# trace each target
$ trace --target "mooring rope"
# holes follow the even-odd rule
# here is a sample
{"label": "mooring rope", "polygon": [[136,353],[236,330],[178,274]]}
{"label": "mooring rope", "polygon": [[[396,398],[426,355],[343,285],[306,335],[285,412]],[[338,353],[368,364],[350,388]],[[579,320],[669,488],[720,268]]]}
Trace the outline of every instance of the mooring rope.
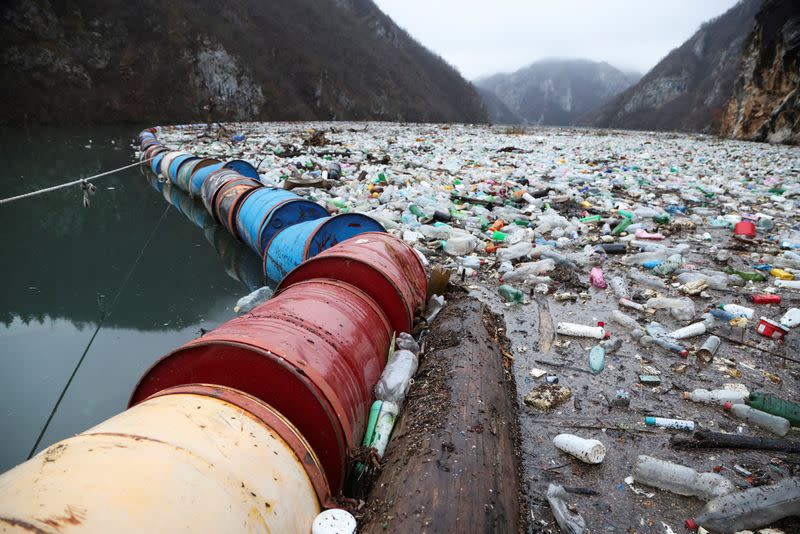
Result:
{"label": "mooring rope", "polygon": [[94,332],[61,392],[35,442],[29,454],[27,459],[32,458],[45,434],[66,393],[88,353],[96,337],[105,321],[111,314],[118,299],[126,287],[131,276],[138,265],[145,251],[156,234],[161,224],[165,218],[171,205],[167,204],[162,214],[150,235],[144,244],[130,268],[118,290],[110,306],[107,310],[101,310],[101,317]]}
{"label": "mooring rope", "polygon": [[85,178],[82,178],[58,185],[38,190],[7,198],[3,199],[0,199],[0,204],[2,204],[21,199],[34,196],[40,194],[57,190],[75,185],[79,185],[86,182],[124,170],[149,162],[157,156],[122,167],[108,171]]}

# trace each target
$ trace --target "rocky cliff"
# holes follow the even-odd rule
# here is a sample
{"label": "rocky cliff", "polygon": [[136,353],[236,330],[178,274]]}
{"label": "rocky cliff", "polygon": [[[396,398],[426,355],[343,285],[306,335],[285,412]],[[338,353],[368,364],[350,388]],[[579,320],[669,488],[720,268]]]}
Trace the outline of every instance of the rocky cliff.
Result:
{"label": "rocky cliff", "polygon": [[725,136],[758,141],[800,144],[800,2],[792,1],[767,0],[756,17],[756,24],[745,44],[742,55],[742,69],[737,79],[722,122],[721,134]]}
{"label": "rocky cliff", "polygon": [[704,24],[690,39],[671,52],[636,84],[596,111],[581,119],[581,124],[615,128],[704,132],[718,132],[723,114],[739,71],[742,46],[754,23],[754,19],[762,0],[742,0],[723,15]]}
{"label": "rocky cliff", "polygon": [[480,95],[454,69],[412,39],[369,0],[228,0],[222,3],[210,0],[9,0],[0,9],[0,123],[17,124],[27,122],[59,123],[132,121],[144,124],[206,120],[202,107],[213,98],[216,120],[281,120],[356,119],[482,122],[487,118]]}
{"label": "rocky cliff", "polygon": [[498,74],[480,79],[475,82],[484,98],[492,122],[520,122],[529,124],[563,126],[572,124],[575,120],[630,86],[638,77],[624,73],[606,63],[583,60],[564,60],[551,59],[536,62],[511,74]]}

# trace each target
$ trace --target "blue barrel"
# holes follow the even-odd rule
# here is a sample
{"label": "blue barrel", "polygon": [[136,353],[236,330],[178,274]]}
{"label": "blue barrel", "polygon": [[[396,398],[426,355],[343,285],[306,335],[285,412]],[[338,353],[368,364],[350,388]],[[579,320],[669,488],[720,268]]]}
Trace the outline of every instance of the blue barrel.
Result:
{"label": "blue barrel", "polygon": [[383,226],[373,219],[365,215],[357,213],[349,213],[302,222],[285,228],[277,233],[267,245],[264,256],[264,272],[268,283],[279,283],[287,273],[304,261],[345,240],[365,232],[385,232]]}
{"label": "blue barrel", "polygon": [[167,152],[162,152],[155,156],[155,158],[150,161],[150,165],[151,169],[155,175],[158,175],[158,169],[162,159],[163,159]]}
{"label": "blue barrel", "polygon": [[167,176],[172,183],[176,183],[177,174],[180,167],[189,160],[200,159],[195,156],[190,154],[184,154],[176,158],[169,164]]}
{"label": "blue barrel", "polygon": [[223,167],[225,163],[221,162],[216,162],[197,169],[191,175],[189,186],[189,192],[192,197],[196,197],[200,195],[200,191],[203,183],[208,176],[213,172]]}
{"label": "blue barrel", "polygon": [[240,174],[240,175],[258,180],[259,179],[259,175],[256,168],[248,162],[243,160],[231,160],[224,165],[224,168],[233,170]]}
{"label": "blue barrel", "polygon": [[240,237],[250,248],[263,257],[267,244],[275,234],[284,228],[304,221],[316,219],[327,216],[328,212],[321,206],[313,202],[303,199],[291,192],[281,189],[263,187],[253,191],[244,200],[238,210],[236,221],[236,226]]}

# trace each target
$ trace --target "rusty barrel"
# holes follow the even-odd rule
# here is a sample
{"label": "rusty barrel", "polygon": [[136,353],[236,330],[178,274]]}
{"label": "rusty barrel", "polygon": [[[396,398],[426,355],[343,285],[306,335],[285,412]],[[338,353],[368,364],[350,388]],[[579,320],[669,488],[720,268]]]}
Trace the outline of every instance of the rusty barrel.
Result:
{"label": "rusty barrel", "polygon": [[302,222],[287,227],[277,233],[267,245],[264,255],[264,271],[267,281],[274,283],[280,282],[286,274],[302,262],[339,243],[356,235],[367,232],[381,232],[385,231],[381,224],[366,215],[355,213],[349,213]]}
{"label": "rusty barrel", "polygon": [[340,492],[345,472],[348,450],[359,445],[364,434],[373,388],[385,365],[391,334],[391,328],[382,310],[367,294],[353,286],[333,280],[312,280],[296,284],[253,310],[184,345],[156,362],[142,377],[130,399],[133,406],[161,390],[178,385],[198,382],[223,385],[243,391],[272,406],[285,416],[307,439],[323,466],[333,494]]}
{"label": "rusty barrel", "polygon": [[422,263],[415,250],[401,240],[386,233],[371,232],[358,235],[340,243],[305,261],[286,275],[276,289],[277,292],[290,288],[293,284],[316,278],[329,278],[339,280],[358,287],[369,295],[381,306],[396,332],[410,332],[415,314],[424,308],[427,286],[427,277]]}
{"label": "rusty barrel", "polygon": [[228,179],[219,189],[214,199],[213,212],[214,217],[237,239],[242,239],[237,231],[236,220],[238,210],[245,198],[255,191],[264,186],[255,179],[239,176]]}
{"label": "rusty barrel", "polygon": [[225,164],[222,162],[212,158],[203,158],[194,168],[188,183],[188,187],[187,192],[194,198],[199,196],[202,185],[206,178],[213,172],[221,168]]}
{"label": "rusty barrel", "polygon": [[264,255],[267,245],[274,235],[285,228],[304,221],[318,219],[329,215],[326,209],[318,204],[302,198],[293,193],[280,189],[264,187],[254,192],[245,199],[238,214],[236,222],[238,234],[246,244],[260,256]]}
{"label": "rusty barrel", "polygon": [[214,207],[217,194],[224,184],[229,180],[241,176],[236,171],[228,169],[222,168],[213,172],[206,178],[201,187],[200,192],[200,197],[204,205],[210,214],[214,215]]}
{"label": "rusty barrel", "polygon": [[84,432],[48,447],[30,460],[0,476],[0,529],[7,526],[14,532],[95,532],[308,532],[321,507],[329,505],[329,493],[320,462],[302,434],[276,409],[241,391],[223,387],[195,384],[162,392]]}
{"label": "rusty barrel", "polygon": [[173,161],[182,156],[191,156],[191,154],[187,152],[183,151],[168,151],[165,155],[161,161],[158,169],[160,174],[162,174],[165,178],[169,178],[169,167]]}
{"label": "rusty barrel", "polygon": [[[168,150],[162,145],[156,144],[149,147],[142,152],[140,156],[140,161],[144,162],[149,160],[158,154],[166,152]],[[150,162],[147,163],[150,164]]]}
{"label": "rusty barrel", "polygon": [[211,164],[217,160],[207,158],[197,158],[199,159],[189,160],[179,167],[175,181],[175,185],[188,194],[190,187],[190,183],[191,177],[194,171]]}
{"label": "rusty barrel", "polygon": [[172,183],[175,183],[176,181],[179,170],[183,165],[191,161],[201,159],[196,156],[189,154],[185,154],[173,159],[168,168],[167,172],[167,176]]}

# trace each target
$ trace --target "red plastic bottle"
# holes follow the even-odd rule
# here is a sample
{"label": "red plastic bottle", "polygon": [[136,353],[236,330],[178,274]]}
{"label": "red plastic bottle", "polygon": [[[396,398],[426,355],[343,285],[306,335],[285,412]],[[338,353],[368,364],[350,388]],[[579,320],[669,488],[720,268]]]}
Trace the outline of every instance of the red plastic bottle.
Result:
{"label": "red plastic bottle", "polygon": [[752,296],[753,302],[757,304],[778,304],[782,301],[780,295],[766,294],[757,294]]}

